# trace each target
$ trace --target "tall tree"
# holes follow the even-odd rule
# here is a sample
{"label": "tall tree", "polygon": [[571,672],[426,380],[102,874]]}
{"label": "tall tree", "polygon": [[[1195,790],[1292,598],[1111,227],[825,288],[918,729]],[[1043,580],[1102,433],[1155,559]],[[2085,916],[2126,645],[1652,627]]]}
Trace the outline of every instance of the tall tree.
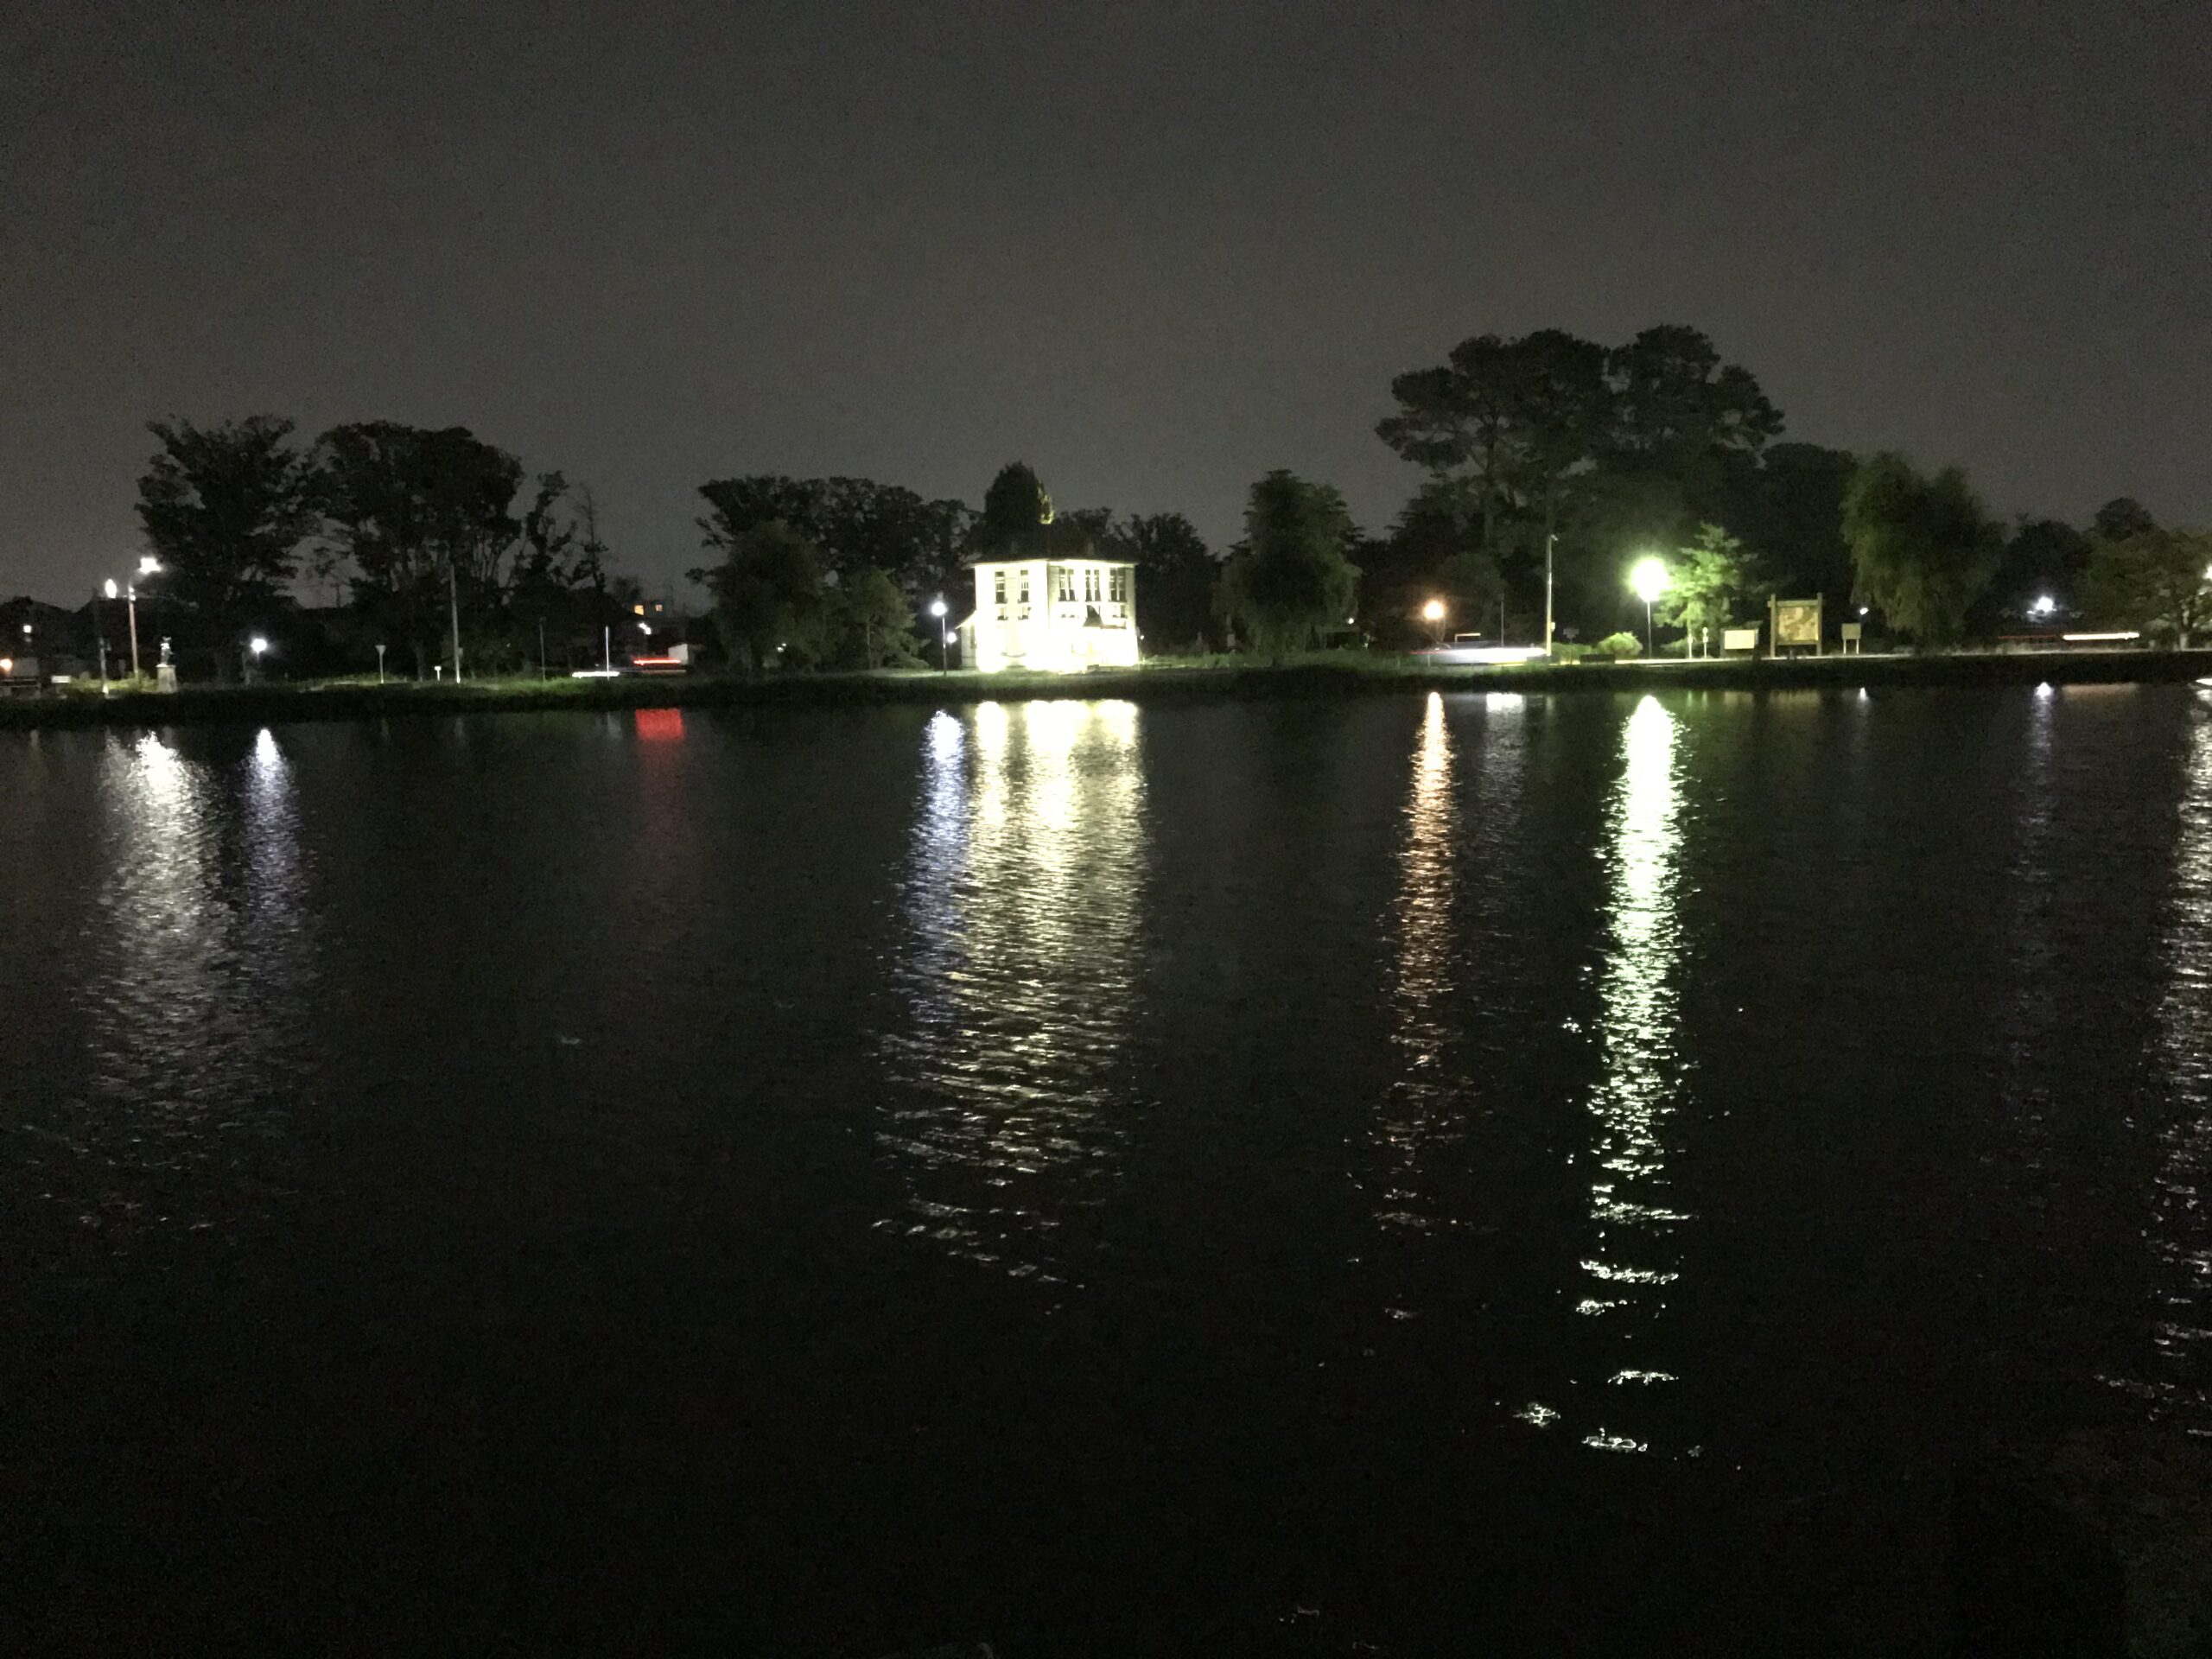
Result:
{"label": "tall tree", "polygon": [[2103,619],[2169,636],[2185,650],[2197,635],[2212,628],[2212,531],[2152,527],[2115,540],[2098,539],[2090,557],[2088,587],[2094,606]]}
{"label": "tall tree", "polygon": [[1851,551],[1842,529],[1842,500],[1859,462],[1851,453],[1808,443],[1785,442],[1765,447],[1756,470],[1738,479],[1718,513],[1719,520],[1760,550],[1760,563],[1781,592],[1802,598],[1820,594],[1840,608],[1847,603],[1854,584]]}
{"label": "tall tree", "polygon": [[1495,556],[1500,552],[1503,517],[1518,509],[1536,513],[1545,537],[1554,528],[1563,480],[1596,453],[1607,431],[1611,397],[1601,346],[1548,328],[1508,341],[1493,334],[1470,338],[1453,348],[1446,365],[1398,376],[1391,385],[1398,409],[1377,424],[1377,433],[1398,454],[1429,471],[1433,484],[1455,483],[1480,529],[1476,546]]}
{"label": "tall tree", "polygon": [[1196,526],[1181,512],[1132,515],[1122,525],[1115,552],[1135,566],[1135,591],[1137,624],[1147,650],[1173,652],[1204,648],[1212,623],[1212,594],[1221,573],[1221,563],[1210,552]]}
{"label": "tall tree", "polygon": [[312,460],[291,441],[292,423],[268,415],[202,428],[181,419],[149,423],[160,446],[138,482],[137,512],[148,545],[163,566],[160,580],[168,594],[227,626],[235,625],[251,609],[270,604],[297,570],[300,549],[318,525],[312,487]]}
{"label": "tall tree", "polygon": [[[1555,329],[1535,331],[1513,343],[1505,367],[1509,400],[1518,439],[1514,481],[1537,516],[1538,549],[1547,547],[1558,530],[1561,498],[1570,476],[1600,453],[1614,423],[1615,397],[1606,380],[1607,354],[1594,343]],[[1486,536],[1484,549],[1495,555],[1497,548]]]}
{"label": "tall tree", "polygon": [[1706,524],[1689,543],[1677,550],[1669,563],[1670,586],[1654,608],[1657,620],[1683,626],[1694,639],[1704,639],[1711,631],[1726,628],[1743,607],[1763,597],[1768,588],[1760,579],[1757,562],[1739,540],[1716,524]]}
{"label": "tall tree", "polygon": [[1960,639],[1974,601],[1989,582],[2001,550],[2002,533],[1956,467],[1924,477],[1898,454],[1885,451],[1861,463],[1847,493],[1842,516],[1860,594],[1884,611],[1892,624],[1926,645],[1947,644]]}
{"label": "tall tree", "polygon": [[2155,518],[2142,504],[2132,498],[2120,497],[2107,502],[2093,516],[2091,531],[2097,539],[2109,543],[2117,543],[2155,531],[2158,526]]}
{"label": "tall tree", "polygon": [[969,510],[959,502],[927,500],[912,490],[858,477],[796,479],[777,474],[755,474],[711,481],[699,487],[710,512],[697,522],[709,545],[726,550],[737,537],[760,524],[780,520],[817,544],[827,571],[850,577],[868,568],[884,571],[914,594],[940,589],[955,571]]}
{"label": "tall tree", "polygon": [[870,567],[840,580],[826,594],[826,659],[837,664],[871,670],[920,664],[913,627],[916,614],[912,604],[887,572]]}
{"label": "tall tree", "polygon": [[1230,560],[1223,579],[1222,603],[1256,648],[1274,658],[1312,644],[1319,632],[1352,613],[1359,572],[1342,551],[1353,527],[1342,498],[1333,487],[1302,480],[1286,470],[1276,470],[1253,486],[1246,512],[1246,543]]}
{"label": "tall tree", "polygon": [[732,660],[753,676],[772,664],[810,665],[820,659],[825,645],[826,613],[821,556],[813,542],[778,519],[745,530],[729,546],[724,562],[709,578],[715,600],[715,623]]}
{"label": "tall tree", "polygon": [[1726,467],[1751,460],[1782,430],[1783,418],[1748,369],[1724,361],[1711,340],[1700,330],[1679,325],[1661,325],[1646,329],[1607,353],[1606,370],[1613,391],[1614,418],[1609,459],[1678,480],[1694,506]]}
{"label": "tall tree", "polygon": [[987,488],[977,531],[978,543],[988,557],[1004,557],[1044,543],[1040,527],[1051,524],[1055,517],[1052,501],[1032,467],[1017,461],[1002,467]]}
{"label": "tall tree", "polygon": [[471,645],[488,645],[499,617],[505,562],[518,543],[524,525],[512,509],[524,474],[519,461],[460,427],[430,430],[386,421],[334,427],[320,439],[318,496],[332,534],[345,548],[360,573],[355,585],[359,601],[381,625],[404,638],[416,658],[418,674],[439,658],[456,611]]}

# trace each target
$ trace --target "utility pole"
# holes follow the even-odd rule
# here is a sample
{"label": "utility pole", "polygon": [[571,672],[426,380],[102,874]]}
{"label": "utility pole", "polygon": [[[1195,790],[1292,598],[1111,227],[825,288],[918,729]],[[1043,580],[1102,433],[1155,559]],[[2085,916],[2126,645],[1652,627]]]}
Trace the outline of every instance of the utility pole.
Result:
{"label": "utility pole", "polygon": [[537,624],[537,630],[541,662],[541,681],[548,677],[546,658],[546,652],[543,621],[541,617]]}
{"label": "utility pole", "polygon": [[451,609],[452,643],[457,683],[462,677],[461,648],[458,621],[457,582],[454,559],[448,556],[449,600]]}

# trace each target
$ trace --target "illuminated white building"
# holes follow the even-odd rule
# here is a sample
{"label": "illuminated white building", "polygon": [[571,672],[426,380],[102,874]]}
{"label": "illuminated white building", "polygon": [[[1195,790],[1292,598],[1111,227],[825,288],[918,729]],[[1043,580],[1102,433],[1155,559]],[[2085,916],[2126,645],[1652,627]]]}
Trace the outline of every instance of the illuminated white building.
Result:
{"label": "illuminated white building", "polygon": [[1083,556],[1038,557],[976,563],[975,613],[960,626],[963,662],[987,672],[1017,667],[1051,671],[1077,671],[1091,666],[1134,666],[1140,659],[1134,604],[1134,566],[1127,562]]}

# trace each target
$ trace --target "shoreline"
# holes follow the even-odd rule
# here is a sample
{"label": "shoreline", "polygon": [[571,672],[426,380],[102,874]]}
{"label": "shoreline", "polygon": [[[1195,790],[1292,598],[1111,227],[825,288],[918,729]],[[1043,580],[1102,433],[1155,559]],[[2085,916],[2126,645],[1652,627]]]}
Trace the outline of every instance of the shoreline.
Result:
{"label": "shoreline", "polygon": [[407,682],[191,687],[168,695],[150,691],[0,698],[0,731],[102,727],[143,728],[246,721],[334,721],[467,714],[681,708],[836,707],[1101,698],[1147,702],[1310,698],[1432,690],[1579,694],[1678,690],[1733,690],[2187,683],[2212,675],[2212,650],[2139,650],[1899,655],[1463,667],[1429,665],[1406,658],[1325,660],[1274,665],[1166,665],[1072,675],[918,671],[796,675],[752,680],[704,676],[432,685]]}

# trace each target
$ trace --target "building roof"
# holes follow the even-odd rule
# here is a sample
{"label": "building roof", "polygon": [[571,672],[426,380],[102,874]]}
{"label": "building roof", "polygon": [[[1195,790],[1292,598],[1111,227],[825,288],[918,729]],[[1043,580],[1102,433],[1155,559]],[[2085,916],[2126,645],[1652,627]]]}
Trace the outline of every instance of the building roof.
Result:
{"label": "building roof", "polygon": [[1030,566],[1040,563],[1056,565],[1082,563],[1135,568],[1135,561],[1109,558],[1092,553],[1043,553],[1026,557],[979,559],[969,562],[976,569]]}

